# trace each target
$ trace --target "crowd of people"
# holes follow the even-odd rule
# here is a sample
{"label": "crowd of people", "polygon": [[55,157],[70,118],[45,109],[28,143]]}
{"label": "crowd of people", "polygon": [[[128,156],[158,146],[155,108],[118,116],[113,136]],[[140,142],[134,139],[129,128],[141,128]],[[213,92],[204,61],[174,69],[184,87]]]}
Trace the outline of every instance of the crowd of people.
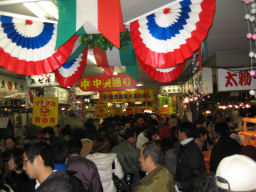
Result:
{"label": "crowd of people", "polygon": [[[24,192],[52,192],[90,191],[95,192],[128,192],[132,191],[139,192],[149,191],[156,192],[201,192],[252,191],[256,190],[256,148],[252,146],[242,146],[238,136],[232,132],[225,121],[219,121],[209,122],[203,119],[194,123],[186,121],[181,121],[174,116],[166,116],[143,114],[139,114],[134,116],[110,117],[100,123],[95,119],[87,119],[82,128],[75,128],[67,125],[59,132],[55,132],[53,128],[45,127],[40,135],[26,135],[22,144],[17,145],[14,138],[6,138],[6,145],[1,157],[1,181],[0,189],[5,191]],[[211,151],[210,162],[206,161],[204,157],[204,151]]]}

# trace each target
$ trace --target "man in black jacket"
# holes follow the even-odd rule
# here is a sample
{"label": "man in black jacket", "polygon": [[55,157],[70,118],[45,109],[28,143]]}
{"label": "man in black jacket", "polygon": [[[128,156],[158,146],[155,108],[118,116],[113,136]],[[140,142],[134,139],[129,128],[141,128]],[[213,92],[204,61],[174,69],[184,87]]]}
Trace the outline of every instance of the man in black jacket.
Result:
{"label": "man in black jacket", "polygon": [[[73,192],[73,183],[70,175],[63,171],[59,171],[53,172],[53,165],[54,161],[51,148],[45,141],[36,139],[24,145],[23,164],[23,168],[27,174],[31,179],[36,179],[41,185],[34,191],[39,192]],[[81,191],[84,191],[83,186]]]}
{"label": "man in black jacket", "polygon": [[197,145],[192,137],[193,131],[193,126],[190,122],[187,122],[179,124],[178,129],[178,135],[180,143],[181,143],[180,150],[177,161],[176,174],[175,179],[178,183],[178,187],[183,191],[181,192],[192,192],[194,189],[194,183],[197,178],[203,173],[206,171],[204,161],[203,155],[201,151]]}

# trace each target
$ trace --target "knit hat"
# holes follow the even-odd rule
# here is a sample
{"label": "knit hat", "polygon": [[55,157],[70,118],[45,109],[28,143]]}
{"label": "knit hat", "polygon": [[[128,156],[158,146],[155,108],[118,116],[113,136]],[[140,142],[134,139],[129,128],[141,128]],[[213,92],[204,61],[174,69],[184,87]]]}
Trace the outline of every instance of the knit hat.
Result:
{"label": "knit hat", "polygon": [[216,175],[216,182],[217,186],[223,189],[240,192],[238,191],[249,191],[256,190],[256,162],[250,158],[246,156],[242,155],[233,155],[225,158],[220,162],[217,168]]}

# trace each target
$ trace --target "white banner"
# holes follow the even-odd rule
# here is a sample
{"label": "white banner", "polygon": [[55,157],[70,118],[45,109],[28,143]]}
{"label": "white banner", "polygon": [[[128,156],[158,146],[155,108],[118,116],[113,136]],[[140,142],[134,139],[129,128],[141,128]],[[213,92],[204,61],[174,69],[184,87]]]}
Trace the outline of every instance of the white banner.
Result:
{"label": "white banner", "polygon": [[26,76],[26,84],[28,88],[37,87],[54,86],[59,86],[59,84],[56,79],[54,73],[47,73],[49,74],[38,75]]}
{"label": "white banner", "polygon": [[251,77],[250,73],[250,69],[246,68],[233,68],[228,70],[224,69],[218,69],[218,91],[233,91],[246,90],[255,89],[255,79]]}

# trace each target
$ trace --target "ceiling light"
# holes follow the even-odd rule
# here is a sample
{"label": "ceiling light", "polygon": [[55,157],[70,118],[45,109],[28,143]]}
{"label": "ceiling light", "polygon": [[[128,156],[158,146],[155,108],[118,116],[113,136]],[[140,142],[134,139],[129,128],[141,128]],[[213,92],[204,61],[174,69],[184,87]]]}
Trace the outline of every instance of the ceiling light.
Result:
{"label": "ceiling light", "polygon": [[41,1],[43,2],[38,2],[38,4],[47,14],[47,16],[55,18],[57,21],[58,19],[58,9],[56,5],[51,1]]}
{"label": "ceiling light", "polygon": [[114,70],[113,75],[117,75],[119,74],[115,71]]}
{"label": "ceiling light", "polygon": [[40,8],[37,4],[33,3],[23,3],[23,7],[24,6],[28,9],[34,14],[38,17],[41,18],[46,19],[45,14],[45,12],[41,9],[43,8]]}
{"label": "ceiling light", "polygon": [[137,85],[135,86],[139,87],[145,85],[142,83],[137,83]]}

